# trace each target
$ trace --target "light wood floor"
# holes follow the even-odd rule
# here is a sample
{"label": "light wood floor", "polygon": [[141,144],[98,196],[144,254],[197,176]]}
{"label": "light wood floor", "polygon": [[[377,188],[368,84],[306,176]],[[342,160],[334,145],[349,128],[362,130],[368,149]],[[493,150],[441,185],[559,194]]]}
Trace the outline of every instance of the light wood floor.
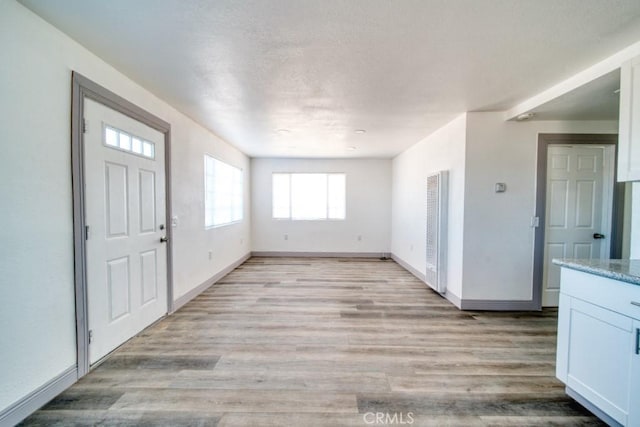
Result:
{"label": "light wood floor", "polygon": [[345,259],[253,258],[183,308],[131,340],[96,369],[24,422],[26,426],[51,425],[153,426],[157,425],[232,426],[362,426],[375,425],[375,413],[381,412],[387,425],[446,426],[601,425],[599,421],[565,395],[562,384],[554,378],[556,310],[535,313],[460,312],[392,261]]}

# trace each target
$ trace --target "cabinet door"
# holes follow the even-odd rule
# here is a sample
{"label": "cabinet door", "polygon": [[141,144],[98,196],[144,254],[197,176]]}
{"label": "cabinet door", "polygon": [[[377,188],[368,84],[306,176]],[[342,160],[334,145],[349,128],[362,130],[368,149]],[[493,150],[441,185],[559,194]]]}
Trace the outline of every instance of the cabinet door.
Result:
{"label": "cabinet door", "polygon": [[637,402],[632,403],[630,394],[632,379],[630,375],[635,349],[635,333],[633,319],[575,298],[570,298],[570,327],[567,366],[567,385],[621,424],[629,426],[628,419],[631,404],[637,406]]}
{"label": "cabinet door", "polygon": [[619,139],[618,154],[618,181],[636,181],[640,180],[640,56],[622,64],[621,71],[620,97]]}
{"label": "cabinet door", "polygon": [[631,382],[629,407],[630,407],[628,422],[628,426],[640,426],[640,321],[636,320],[633,325],[633,333],[634,337],[630,377]]}

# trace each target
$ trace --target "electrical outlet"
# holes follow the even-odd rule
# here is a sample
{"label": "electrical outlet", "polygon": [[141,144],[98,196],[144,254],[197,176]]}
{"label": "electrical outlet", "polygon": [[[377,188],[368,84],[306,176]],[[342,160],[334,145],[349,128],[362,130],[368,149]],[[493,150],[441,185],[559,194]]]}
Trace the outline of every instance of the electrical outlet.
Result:
{"label": "electrical outlet", "polygon": [[288,234],[284,234],[284,239],[285,241],[288,240]]}
{"label": "electrical outlet", "polygon": [[357,238],[358,241],[362,241],[362,236],[360,235],[358,235]]}
{"label": "electrical outlet", "polygon": [[213,256],[213,251],[209,250],[211,251],[208,251],[208,259],[211,260],[212,260]]}

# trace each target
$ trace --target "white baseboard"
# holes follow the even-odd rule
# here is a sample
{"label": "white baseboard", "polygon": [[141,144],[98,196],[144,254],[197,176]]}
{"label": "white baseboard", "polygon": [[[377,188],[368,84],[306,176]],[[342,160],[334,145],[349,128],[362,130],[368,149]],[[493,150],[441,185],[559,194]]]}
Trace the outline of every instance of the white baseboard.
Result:
{"label": "white baseboard", "polygon": [[463,299],[459,301],[461,310],[480,311],[541,311],[532,300],[485,300]]}
{"label": "white baseboard", "polygon": [[417,278],[426,284],[426,276],[425,274],[420,272],[405,261],[396,255],[392,253],[391,258],[398,264]]}
{"label": "white baseboard", "polygon": [[36,411],[65,390],[77,381],[77,370],[76,366],[70,367],[54,378],[4,410],[0,411],[0,426],[14,426]]}
{"label": "white baseboard", "polygon": [[459,309],[462,309],[462,300],[456,295],[452,293],[448,290],[446,290],[445,293],[444,297]]}
{"label": "white baseboard", "polygon": [[180,297],[174,300],[172,313],[176,311],[203,292],[243,263],[253,255],[251,253],[247,253],[239,259],[222,270],[196,287]]}
{"label": "white baseboard", "polygon": [[[430,286],[426,282],[426,274],[422,273],[401,258],[396,255],[392,253],[391,258],[398,264],[417,278],[423,282],[426,286]],[[445,298],[455,306],[461,310],[461,299],[457,296],[453,294],[448,290],[446,290],[443,296]]]}
{"label": "white baseboard", "polygon": [[258,257],[315,257],[338,258],[379,258],[388,256],[388,253],[384,252],[308,252],[274,251],[254,251],[251,256]]}

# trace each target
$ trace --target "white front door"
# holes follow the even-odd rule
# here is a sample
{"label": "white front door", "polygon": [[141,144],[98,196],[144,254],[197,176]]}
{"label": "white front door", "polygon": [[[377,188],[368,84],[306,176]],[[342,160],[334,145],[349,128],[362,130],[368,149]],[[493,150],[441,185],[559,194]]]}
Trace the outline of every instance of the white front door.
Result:
{"label": "white front door", "polygon": [[86,252],[87,276],[88,322],[90,332],[89,361],[93,364],[140,331],[167,313],[167,267],[166,244],[160,240],[166,235],[164,135],[140,122],[93,101],[85,98],[84,115],[86,130],[84,137],[85,198],[87,231]]}
{"label": "white front door", "polygon": [[613,167],[614,153],[613,146],[598,146],[586,144],[552,145],[548,146],[547,165],[545,229],[542,306],[558,306],[560,279],[560,268],[552,263],[552,259],[559,258],[592,259],[609,258],[611,239],[611,220],[613,189]]}

